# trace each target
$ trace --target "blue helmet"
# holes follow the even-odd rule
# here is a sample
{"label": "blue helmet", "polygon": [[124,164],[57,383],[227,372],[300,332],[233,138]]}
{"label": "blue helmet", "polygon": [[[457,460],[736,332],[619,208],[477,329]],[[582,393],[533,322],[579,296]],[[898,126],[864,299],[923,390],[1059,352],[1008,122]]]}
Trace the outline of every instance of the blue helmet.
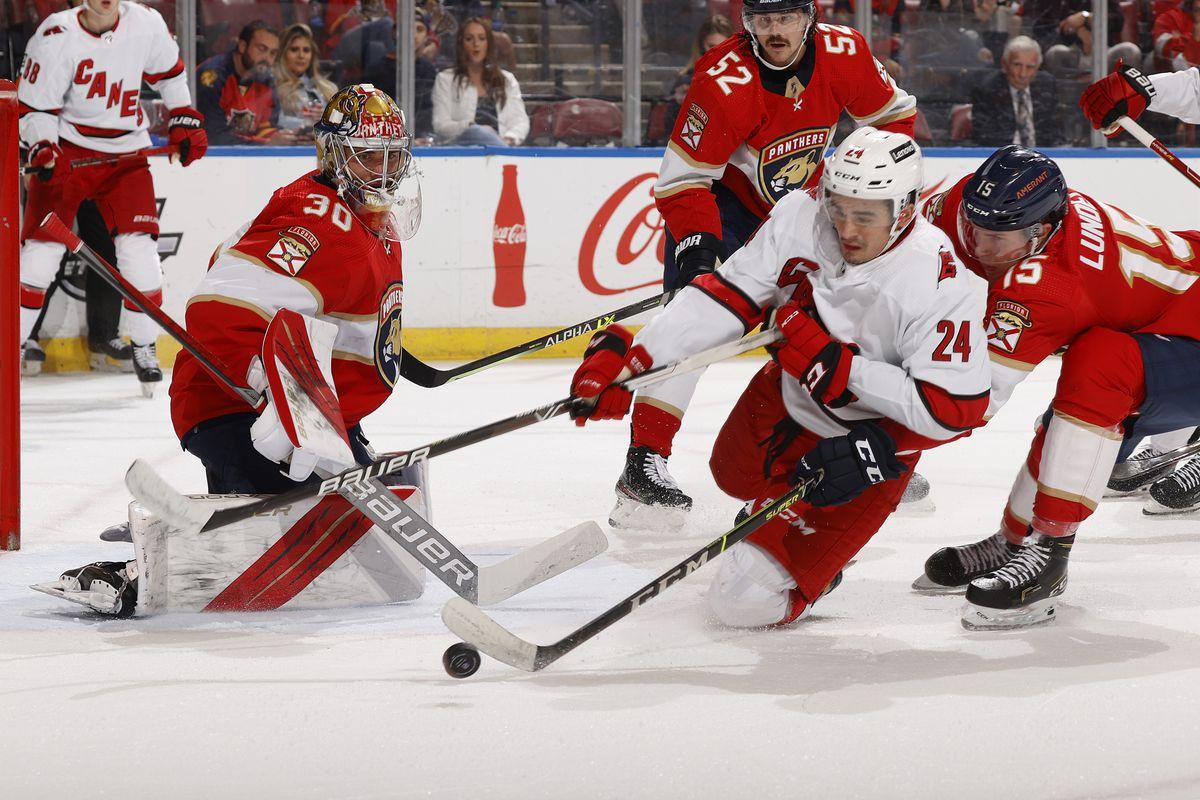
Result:
{"label": "blue helmet", "polygon": [[1008,145],[994,152],[969,179],[964,187],[961,208],[966,220],[982,229],[992,231],[1009,231],[1025,229],[1044,223],[1055,226],[1066,216],[1068,199],[1066,182],[1057,164],[1051,159],[1035,150],[1017,145]]}

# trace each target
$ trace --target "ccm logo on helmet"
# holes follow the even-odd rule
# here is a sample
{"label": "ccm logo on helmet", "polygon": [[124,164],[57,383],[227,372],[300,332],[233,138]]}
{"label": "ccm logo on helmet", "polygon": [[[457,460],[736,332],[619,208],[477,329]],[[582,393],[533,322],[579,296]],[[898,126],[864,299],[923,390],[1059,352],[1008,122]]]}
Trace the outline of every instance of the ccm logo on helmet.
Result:
{"label": "ccm logo on helmet", "polygon": [[891,150],[890,154],[894,163],[898,163],[911,156],[915,153],[915,144],[910,141]]}

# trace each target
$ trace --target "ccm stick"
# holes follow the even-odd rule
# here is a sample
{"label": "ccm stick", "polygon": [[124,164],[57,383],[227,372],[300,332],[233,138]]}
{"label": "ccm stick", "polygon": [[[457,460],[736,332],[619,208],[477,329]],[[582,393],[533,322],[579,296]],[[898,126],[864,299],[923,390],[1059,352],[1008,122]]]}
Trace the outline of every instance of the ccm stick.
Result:
{"label": "ccm stick", "polygon": [[[553,663],[639,608],[726,551],[731,546],[745,539],[780,513],[805,497],[809,487],[821,479],[819,475],[810,481],[800,484],[744,520],[729,531],[681,561],[603,613],[552,644],[538,645],[518,637],[471,604],[453,598],[443,607],[442,618],[447,627],[463,641],[489,656],[519,669],[531,672],[538,671]],[[465,677],[471,673],[465,673],[454,677]]]}
{"label": "ccm stick", "polygon": [[607,327],[616,322],[656,308],[665,303],[670,295],[664,293],[598,316],[494,354],[445,370],[433,367],[421,361],[407,351],[403,351],[400,366],[400,375],[414,384],[427,388],[434,388],[519,357],[541,350],[550,348],[569,340]]}
{"label": "ccm stick", "polygon": [[[342,484],[338,492],[382,531],[463,599],[473,603],[494,604],[586,561],[605,550],[608,542],[595,522],[584,523],[518,553],[500,563],[480,568],[434,527],[390,491],[374,476],[365,476],[359,482]],[[52,213],[43,223],[43,231],[78,255],[120,293],[154,319],[232,393],[252,406],[259,406],[262,394],[231,379],[226,366],[206,352],[205,348],[86,245]],[[136,459],[126,474],[126,485],[136,498],[176,527],[201,531],[210,512],[166,483],[147,463]]]}

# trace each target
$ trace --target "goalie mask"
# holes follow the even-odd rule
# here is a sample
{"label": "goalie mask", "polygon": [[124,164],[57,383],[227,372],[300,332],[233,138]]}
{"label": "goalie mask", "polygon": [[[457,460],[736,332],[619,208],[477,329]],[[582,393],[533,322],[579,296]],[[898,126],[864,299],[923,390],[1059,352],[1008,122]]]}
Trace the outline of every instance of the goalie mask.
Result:
{"label": "goalie mask", "polygon": [[392,241],[406,241],[416,234],[421,218],[421,193],[411,151],[411,139],[402,111],[386,93],[370,84],[358,84],[341,89],[329,100],[319,122],[314,126],[318,163],[323,175],[337,187],[338,192],[361,222],[380,237]]}

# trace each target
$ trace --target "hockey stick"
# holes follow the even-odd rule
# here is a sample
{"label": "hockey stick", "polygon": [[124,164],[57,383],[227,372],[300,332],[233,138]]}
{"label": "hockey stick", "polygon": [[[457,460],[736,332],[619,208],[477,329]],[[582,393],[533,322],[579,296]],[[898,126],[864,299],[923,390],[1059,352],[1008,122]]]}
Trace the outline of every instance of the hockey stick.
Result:
{"label": "hockey stick", "polygon": [[656,308],[663,304],[668,296],[664,294],[646,299],[613,311],[605,313],[547,335],[482,358],[445,370],[433,367],[421,361],[406,350],[401,353],[400,375],[414,384],[427,388],[434,388],[519,357],[544,349],[550,348],[566,341],[606,327],[616,322]]}
{"label": "hockey stick", "polygon": [[[338,492],[344,487],[372,478],[393,474],[407,466],[458,450],[562,415],[584,402],[574,396],[563,399],[496,421],[408,451],[386,454],[368,465],[352,468],[316,484],[308,484],[246,505],[212,511],[197,508],[195,513],[204,515],[204,521],[197,523],[204,532],[301,501]],[[671,364],[664,365],[622,382],[622,386],[633,391],[656,383],[673,375],[692,371],[774,342],[781,334],[773,328],[733,342],[726,343]]]}
{"label": "hockey stick", "polygon": [[258,405],[261,400],[260,394],[251,388],[238,384],[228,377],[229,369],[218,359],[209,355],[201,344],[188,332],[128,281],[120,272],[89,247],[52,212],[43,219],[40,232],[54,241],[62,244],[81,259],[120,294],[159,325],[196,359],[230,392],[253,407]]}
{"label": "hockey stick", "polygon": [[569,634],[549,645],[537,645],[520,638],[471,605],[452,597],[443,608],[442,619],[449,629],[462,640],[494,658],[519,669],[532,672],[541,670],[614,624],[724,552],[731,546],[745,539],[780,513],[804,498],[809,488],[823,477],[819,474],[812,479],[797,486],[736,525],[732,529],[681,561],[609,609]]}
{"label": "hockey stick", "polygon": [[1138,123],[1126,116],[1118,118],[1117,123],[1142,144],[1159,156],[1194,185],[1200,189],[1200,174],[1194,171],[1160,141],[1147,131]]}
{"label": "hockey stick", "polygon": [[1111,474],[1110,481],[1120,481],[1124,483],[1135,483],[1139,485],[1143,482],[1142,476],[1150,475],[1187,458],[1200,453],[1200,442],[1193,442],[1176,449],[1161,454],[1136,461],[1128,460],[1115,466]]}
{"label": "hockey stick", "polygon": [[[127,153],[96,157],[77,159],[70,161],[71,169],[91,166],[112,165],[120,163],[124,161],[153,156],[170,154],[176,152],[175,148],[171,146],[160,146]],[[47,168],[41,167],[25,167],[22,171],[23,175],[37,174]]]}

